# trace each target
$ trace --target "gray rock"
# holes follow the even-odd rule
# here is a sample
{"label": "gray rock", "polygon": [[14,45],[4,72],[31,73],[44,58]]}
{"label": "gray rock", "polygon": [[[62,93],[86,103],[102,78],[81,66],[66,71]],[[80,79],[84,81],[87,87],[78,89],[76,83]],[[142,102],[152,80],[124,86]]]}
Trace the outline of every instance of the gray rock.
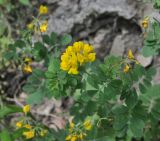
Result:
{"label": "gray rock", "polygon": [[144,67],[145,67],[149,66],[152,62],[153,61],[153,57],[144,57],[143,55],[139,54],[138,54],[136,58],[137,58],[138,62]]}
{"label": "gray rock", "polygon": [[118,35],[114,40],[110,53],[110,54],[118,56],[123,56],[125,48],[124,41],[122,38],[123,38],[122,35]]}
{"label": "gray rock", "polygon": [[137,9],[135,8],[136,4],[136,2],[129,0],[58,0],[60,1],[54,0],[49,0],[49,3],[56,4],[58,5],[57,9],[52,12],[49,21],[49,32],[54,31],[58,33],[69,32],[71,32],[72,28],[77,24],[83,24],[85,20],[89,19],[93,15],[100,15],[106,13],[117,13],[117,15],[118,15],[125,18],[125,19],[129,19],[133,18],[136,14],[137,13]]}

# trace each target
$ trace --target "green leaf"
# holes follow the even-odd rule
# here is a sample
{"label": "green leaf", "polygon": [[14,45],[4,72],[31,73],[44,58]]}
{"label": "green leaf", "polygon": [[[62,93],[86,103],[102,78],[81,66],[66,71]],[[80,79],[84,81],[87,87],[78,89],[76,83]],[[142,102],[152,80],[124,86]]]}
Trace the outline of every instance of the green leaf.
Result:
{"label": "green leaf", "polygon": [[144,57],[147,57],[152,56],[158,54],[155,52],[157,51],[152,48],[147,46],[144,46],[142,50],[142,55],[143,53]]}
{"label": "green leaf", "polygon": [[47,55],[47,50],[45,46],[41,43],[40,42],[36,42],[34,45],[33,51],[33,55],[36,60],[38,61],[44,59],[45,59],[45,58]]}
{"label": "green leaf", "polygon": [[3,129],[2,133],[1,131],[0,134],[0,140],[3,141],[12,141],[10,135],[9,131],[7,129]]}
{"label": "green leaf", "polygon": [[8,106],[3,106],[0,110],[0,118],[3,118],[8,115],[12,113],[21,112],[22,112],[22,108],[19,107],[14,105],[6,105]]}
{"label": "green leaf", "polygon": [[76,90],[74,94],[74,98],[76,101],[80,99],[81,97],[81,89],[76,89]]}
{"label": "green leaf", "polygon": [[55,58],[51,57],[53,58],[50,58],[50,60],[48,70],[50,72],[56,72],[60,71],[60,63],[59,59]]}
{"label": "green leaf", "polygon": [[156,69],[152,67],[148,69],[146,75],[146,76],[153,77],[156,73]]}
{"label": "green leaf", "polygon": [[145,86],[141,83],[139,85],[139,89],[142,94],[144,94],[146,91],[147,90]]}
{"label": "green leaf", "polygon": [[113,106],[112,111],[113,113],[117,115],[127,113],[128,112],[128,108],[126,106],[117,104],[118,105]]}
{"label": "green leaf", "polygon": [[[1,26],[0,31],[0,35],[1,37],[4,33],[6,28],[7,28],[6,25],[6,23],[5,25],[3,20],[5,20],[0,17],[0,28]],[[1,5],[1,0],[0,3]],[[2,3],[3,5],[3,0]]]}
{"label": "green leaf", "polygon": [[128,119],[128,115],[122,114],[120,115],[115,117],[115,121],[113,127],[115,130],[121,130],[127,125]]}
{"label": "green leaf", "polygon": [[53,46],[57,43],[58,39],[58,35],[54,32],[52,32],[50,38],[51,43]]}
{"label": "green leaf", "polygon": [[20,3],[24,5],[29,5],[30,4],[29,0],[19,0]]}
{"label": "green leaf", "polygon": [[130,121],[130,122],[129,126],[131,131],[132,131],[134,137],[138,137],[138,138],[143,136],[143,129],[145,126],[145,122],[144,124],[143,120],[136,118],[132,118]]}
{"label": "green leaf", "polygon": [[89,91],[97,91],[97,89],[89,83],[87,81],[86,84],[86,90]]}
{"label": "green leaf", "polygon": [[43,38],[43,42],[49,45],[50,45],[50,39],[48,35],[43,35],[42,38]]}
{"label": "green leaf", "polygon": [[0,0],[0,5],[2,5],[5,1],[6,0]]}
{"label": "green leaf", "polygon": [[152,86],[152,85],[151,81],[147,79],[143,79],[143,82],[144,84],[147,88]]}
{"label": "green leaf", "polygon": [[125,102],[127,106],[128,108],[129,106],[129,110],[130,109],[134,108],[138,101],[138,97],[136,91],[134,90],[135,91],[131,91],[126,97]]}
{"label": "green leaf", "polygon": [[104,94],[103,98],[106,99],[110,100],[111,99],[115,99],[118,94],[120,94],[121,90],[122,81],[120,80],[113,80],[107,85],[108,86],[104,88],[104,91],[103,96]]}
{"label": "green leaf", "polygon": [[15,47],[24,48],[26,46],[25,42],[21,40],[17,40],[14,45]]}
{"label": "green leaf", "polygon": [[67,45],[72,41],[72,37],[70,35],[67,34],[63,35],[60,39],[61,45],[63,46]]}

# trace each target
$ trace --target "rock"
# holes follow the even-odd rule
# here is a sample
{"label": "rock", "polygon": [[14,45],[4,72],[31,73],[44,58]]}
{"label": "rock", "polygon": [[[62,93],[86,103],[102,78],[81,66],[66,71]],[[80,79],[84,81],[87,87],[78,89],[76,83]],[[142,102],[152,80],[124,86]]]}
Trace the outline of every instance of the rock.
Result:
{"label": "rock", "polygon": [[125,49],[124,40],[122,39],[122,35],[118,35],[114,40],[113,43],[110,53],[110,54],[118,56],[123,56],[124,51]]}
{"label": "rock", "polygon": [[90,41],[90,43],[94,45],[94,48],[98,50],[101,46],[101,41],[102,43],[105,37],[107,33],[108,34],[109,31],[104,29],[102,29],[98,31],[97,32],[96,34],[94,39],[93,37]]}
{"label": "rock", "polygon": [[139,53],[136,57],[139,63],[144,67],[145,67],[149,66],[152,62],[153,61],[153,57],[144,57],[144,56],[140,54]]}
{"label": "rock", "polygon": [[[114,54],[115,50],[111,47],[117,48],[121,51],[115,53],[115,55],[124,55],[124,49],[133,48],[136,52],[137,47],[141,47],[143,41],[140,39],[141,29],[138,22],[138,17],[136,20],[137,15],[140,11],[137,7],[137,1],[127,0],[113,0],[115,1],[107,0],[53,0],[55,1],[49,0],[50,7],[52,8],[49,20],[49,32],[56,32],[60,34],[66,33],[70,33],[73,37],[74,41],[81,40],[87,41],[95,47],[97,53],[97,57],[103,60],[104,57],[111,52]],[[121,35],[124,41],[121,41],[122,44],[120,45],[117,43],[115,44],[117,41]],[[53,7],[57,7],[54,10]],[[118,38],[117,34],[120,35]]]}
{"label": "rock", "polygon": [[136,2],[129,0],[112,0],[114,1],[108,0],[63,0],[58,0],[60,1],[54,0],[55,1],[49,0],[49,3],[55,4],[58,6],[51,14],[49,21],[49,32],[54,31],[58,33],[69,32],[71,32],[72,28],[74,28],[74,26],[78,24],[82,24],[87,20],[91,18],[92,18],[93,15],[98,15],[96,16],[106,13],[115,13],[119,16],[123,17],[126,19],[130,19],[134,17],[136,15],[137,11],[136,6]]}

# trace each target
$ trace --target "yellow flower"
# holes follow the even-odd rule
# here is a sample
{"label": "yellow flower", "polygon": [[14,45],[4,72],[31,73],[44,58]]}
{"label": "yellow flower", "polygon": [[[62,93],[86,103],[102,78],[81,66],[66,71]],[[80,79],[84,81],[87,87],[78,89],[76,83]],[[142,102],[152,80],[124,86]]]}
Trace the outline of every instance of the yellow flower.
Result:
{"label": "yellow flower", "polygon": [[79,138],[81,139],[79,140],[83,140],[86,135],[85,133],[80,133]]}
{"label": "yellow flower", "polygon": [[71,140],[71,137],[73,136],[69,135],[65,138],[66,141]]}
{"label": "yellow flower", "polygon": [[26,115],[29,111],[30,113],[30,105],[26,105],[23,107],[23,111]]}
{"label": "yellow flower", "polygon": [[40,5],[39,9],[39,13],[40,15],[45,14],[49,13],[48,12],[48,7],[43,5]]}
{"label": "yellow flower", "polygon": [[33,30],[34,26],[34,23],[32,22],[28,24],[27,23],[27,27],[29,30]]}
{"label": "yellow flower", "polygon": [[42,137],[46,135],[47,134],[47,130],[43,130],[40,132],[40,136],[42,136]]}
{"label": "yellow flower", "polygon": [[85,130],[91,130],[92,126],[91,120],[87,119],[89,120],[86,120],[83,124]]}
{"label": "yellow flower", "polygon": [[32,73],[32,67],[29,65],[24,65],[23,70],[24,73]]}
{"label": "yellow flower", "polygon": [[70,67],[68,62],[63,62],[59,65],[61,65],[61,69],[65,71],[67,71]]}
{"label": "yellow flower", "polygon": [[32,64],[32,59],[28,57],[27,56],[24,60],[25,63]]}
{"label": "yellow flower", "polygon": [[129,49],[128,54],[128,58],[130,59],[134,59],[134,56],[131,49]]}
{"label": "yellow flower", "polygon": [[126,64],[123,70],[123,72],[127,73],[128,72],[129,72],[130,67],[128,66],[130,65]]}
{"label": "yellow flower", "polygon": [[96,57],[96,53],[91,53],[88,55],[88,59],[90,63],[91,62],[95,61]]}
{"label": "yellow flower", "polygon": [[27,124],[23,126],[26,128],[29,129],[33,128],[32,127],[32,126],[28,124]]}
{"label": "yellow flower", "polygon": [[22,128],[23,124],[23,123],[24,122],[20,121],[16,123],[16,127],[21,128]]}
{"label": "yellow flower", "polygon": [[83,49],[85,44],[81,41],[77,42],[76,41],[73,45],[73,49],[76,53],[80,53]]}
{"label": "yellow flower", "polygon": [[83,54],[87,54],[93,51],[93,47],[88,44],[85,44],[83,50]]}
{"label": "yellow flower", "polygon": [[70,128],[73,129],[75,125],[72,121],[69,123]]}
{"label": "yellow flower", "polygon": [[85,58],[82,54],[78,53],[77,56],[77,58],[80,63],[81,66],[84,62],[85,60]]}
{"label": "yellow flower", "polygon": [[23,135],[27,138],[25,139],[30,139],[34,137],[35,136],[35,132],[32,130],[24,132],[23,131]]}
{"label": "yellow flower", "polygon": [[141,25],[144,29],[148,28],[149,22],[149,18],[145,18],[142,22]]}
{"label": "yellow flower", "polygon": [[47,21],[43,23],[40,25],[40,31],[43,33],[47,31],[48,23]]}
{"label": "yellow flower", "polygon": [[76,42],[72,45],[74,46],[68,46],[66,50],[62,55],[61,58],[61,62],[60,66],[62,70],[67,71],[68,71],[69,74],[78,74],[79,72],[78,70],[79,66],[80,66],[88,62],[92,62],[95,61],[96,57],[96,53],[94,51],[93,47],[88,44],[87,44],[83,42],[79,41],[80,42]]}
{"label": "yellow flower", "polygon": [[70,68],[70,71],[69,69],[68,74],[75,74],[75,75],[79,73],[77,69],[78,68]]}
{"label": "yellow flower", "polygon": [[78,136],[76,135],[71,136],[71,139],[69,140],[74,141],[78,140]]}
{"label": "yellow flower", "polygon": [[78,138],[78,135],[69,135],[64,139],[67,141],[74,141],[78,140],[79,136]]}

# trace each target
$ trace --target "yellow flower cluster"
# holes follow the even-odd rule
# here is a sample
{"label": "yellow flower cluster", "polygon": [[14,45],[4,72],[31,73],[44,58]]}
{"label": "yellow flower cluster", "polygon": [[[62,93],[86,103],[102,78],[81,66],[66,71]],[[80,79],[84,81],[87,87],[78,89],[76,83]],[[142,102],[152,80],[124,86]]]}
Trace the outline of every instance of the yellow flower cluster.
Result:
{"label": "yellow flower cluster", "polygon": [[92,62],[95,61],[96,57],[96,53],[95,53],[93,48],[92,46],[81,41],[77,42],[76,42],[72,45],[74,46],[68,46],[65,52],[62,54],[61,59],[61,63],[60,65],[61,69],[68,72],[68,74],[77,74],[79,73],[78,68],[80,66],[88,62]]}
{"label": "yellow flower cluster", "polygon": [[27,56],[24,60],[24,65],[22,71],[23,69],[23,72],[27,74],[32,73],[32,69],[31,65],[32,63],[32,59],[28,57]]}
{"label": "yellow flower cluster", "polygon": [[25,139],[30,139],[34,137],[35,135],[35,131],[33,130],[29,130],[31,131],[27,131],[23,132],[23,135],[27,138]]}
{"label": "yellow flower cluster", "polygon": [[149,18],[148,17],[146,18],[141,22],[141,26],[145,29],[147,29],[149,24]]}
{"label": "yellow flower cluster", "polygon": [[48,12],[48,7],[44,5],[40,5],[39,10],[39,14],[41,15],[49,13]]}
{"label": "yellow flower cluster", "polygon": [[[40,5],[39,9],[39,13],[40,15],[44,15],[48,13],[48,7],[43,5]],[[43,33],[47,31],[48,23],[49,22],[45,21],[41,23],[39,29],[40,27],[40,32]]]}
{"label": "yellow flower cluster", "polygon": [[130,65],[126,64],[123,70],[123,72],[127,73],[128,72],[129,72],[130,67],[128,66]]}
{"label": "yellow flower cluster", "polygon": [[34,25],[33,21],[27,24],[27,28],[30,30],[33,30],[34,29]]}
{"label": "yellow flower cluster", "polygon": [[[27,28],[32,31],[32,30],[36,31],[36,32],[40,30],[41,33],[43,33],[47,31],[48,25],[48,21],[40,21],[40,19],[36,18],[38,19],[34,18],[37,20],[34,20],[28,24],[27,23]],[[43,5],[40,5],[39,10],[39,15],[44,15],[48,13],[48,7]]]}
{"label": "yellow flower cluster", "polygon": [[35,133],[34,130],[33,130],[31,125],[29,124],[25,124],[25,122],[23,121],[18,121],[16,124],[16,126],[18,129],[21,128],[29,129],[29,131],[24,131],[23,134],[26,138],[26,139],[30,139],[34,137]]}
{"label": "yellow flower cluster", "polygon": [[85,139],[83,138],[87,135],[86,134],[87,129],[88,131],[92,129],[92,125],[91,120],[87,119],[89,120],[87,120],[82,124],[78,124],[76,125],[72,122],[70,122],[69,127],[69,135],[66,136],[66,141],[74,141],[81,140],[81,141]]}
{"label": "yellow flower cluster", "polygon": [[[128,59],[136,63],[137,64],[139,64],[137,60],[135,58],[133,54],[131,49],[129,49],[128,54]],[[127,63],[123,69],[124,74],[125,73],[129,72],[130,68],[131,68],[129,64]]]}
{"label": "yellow flower cluster", "polygon": [[46,130],[41,130],[40,133],[39,133],[41,137],[45,136],[46,135],[48,131]]}
{"label": "yellow flower cluster", "polygon": [[30,105],[25,105],[23,108],[23,112],[26,114],[30,112]]}
{"label": "yellow flower cluster", "polygon": [[41,33],[43,33],[47,31],[48,23],[46,20],[45,22],[44,22],[40,25],[40,29]]}
{"label": "yellow flower cluster", "polygon": [[86,120],[83,125],[85,130],[91,130],[92,129],[92,125],[91,120]]}
{"label": "yellow flower cluster", "polygon": [[[24,135],[26,139],[30,139],[34,137],[36,135],[40,135],[42,137],[46,135],[47,134],[47,130],[44,129],[40,127],[37,128],[39,130],[36,130],[36,127],[33,124],[34,122],[30,120],[29,121],[27,117],[22,120],[20,122],[19,120],[16,124],[16,126],[19,130],[19,128],[23,128],[25,129],[23,133],[23,137]],[[25,105],[22,110],[23,110],[23,111],[25,114],[26,117],[28,115],[26,114],[30,112],[30,105]]]}
{"label": "yellow flower cluster", "polygon": [[[31,129],[31,130],[23,132],[23,136],[24,135],[26,139],[30,139],[34,137],[35,137],[36,133],[34,129]],[[44,137],[47,133],[49,131],[45,130],[42,130],[42,128],[40,132],[36,132],[42,137]]]}

